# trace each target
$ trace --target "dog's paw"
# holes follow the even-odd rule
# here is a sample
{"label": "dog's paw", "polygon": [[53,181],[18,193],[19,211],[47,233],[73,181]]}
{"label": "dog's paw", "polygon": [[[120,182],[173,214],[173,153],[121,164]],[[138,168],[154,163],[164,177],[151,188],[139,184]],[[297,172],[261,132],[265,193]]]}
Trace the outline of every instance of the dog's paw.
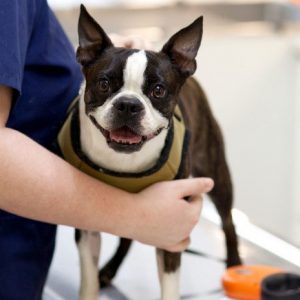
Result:
{"label": "dog's paw", "polygon": [[99,278],[100,287],[103,288],[107,287],[111,285],[112,280],[114,277],[116,273],[114,269],[109,266],[105,266],[104,268],[99,271],[98,279]]}

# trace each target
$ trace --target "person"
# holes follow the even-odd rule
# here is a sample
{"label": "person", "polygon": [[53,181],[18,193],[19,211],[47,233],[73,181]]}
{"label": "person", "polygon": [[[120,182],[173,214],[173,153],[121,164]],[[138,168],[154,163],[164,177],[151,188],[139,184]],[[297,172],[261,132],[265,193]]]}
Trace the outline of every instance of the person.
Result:
{"label": "person", "polygon": [[[212,179],[199,178],[158,183],[136,194],[131,194],[100,182],[82,173],[54,154],[52,146],[66,113],[68,106],[77,94],[82,80],[80,68],[76,61],[73,48],[48,5],[46,0],[0,0],[0,7],[0,210],[0,300],[40,300],[53,254],[55,240],[56,224],[62,224],[82,229],[106,232],[125,237],[171,251],[182,251],[188,246],[190,232],[197,223],[201,209],[201,194],[209,191],[213,185]],[[190,202],[184,201],[185,196],[192,196]]]}

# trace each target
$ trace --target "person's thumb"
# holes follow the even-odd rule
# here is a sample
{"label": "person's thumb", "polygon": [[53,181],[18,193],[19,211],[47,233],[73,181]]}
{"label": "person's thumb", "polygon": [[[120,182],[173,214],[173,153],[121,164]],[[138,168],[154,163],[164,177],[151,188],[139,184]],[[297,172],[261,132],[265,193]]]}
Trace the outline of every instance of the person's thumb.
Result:
{"label": "person's thumb", "polygon": [[182,198],[199,194],[206,193],[212,190],[214,183],[212,179],[210,178],[189,178],[191,179],[187,179],[177,180],[176,183],[177,188],[180,190],[180,197]]}
{"label": "person's thumb", "polygon": [[175,245],[170,247],[165,248],[165,250],[169,251],[170,252],[182,252],[187,249],[191,242],[190,238],[189,237],[187,238]]}

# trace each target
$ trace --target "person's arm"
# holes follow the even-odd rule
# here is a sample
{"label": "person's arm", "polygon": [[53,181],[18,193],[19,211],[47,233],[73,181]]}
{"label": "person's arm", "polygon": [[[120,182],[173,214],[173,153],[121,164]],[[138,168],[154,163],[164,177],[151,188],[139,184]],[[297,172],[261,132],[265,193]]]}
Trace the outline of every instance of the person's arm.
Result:
{"label": "person's arm", "polygon": [[212,186],[212,181],[198,179],[157,184],[137,194],[131,194],[102,183],[82,173],[60,158],[45,149],[21,133],[5,127],[11,104],[11,90],[0,85],[0,208],[6,211],[29,218],[51,223],[67,225],[82,229],[106,232],[136,240],[172,251],[184,250],[188,243],[188,236],[198,220],[201,207],[201,198],[196,198],[190,203],[181,200],[186,196],[200,194],[209,190]]}

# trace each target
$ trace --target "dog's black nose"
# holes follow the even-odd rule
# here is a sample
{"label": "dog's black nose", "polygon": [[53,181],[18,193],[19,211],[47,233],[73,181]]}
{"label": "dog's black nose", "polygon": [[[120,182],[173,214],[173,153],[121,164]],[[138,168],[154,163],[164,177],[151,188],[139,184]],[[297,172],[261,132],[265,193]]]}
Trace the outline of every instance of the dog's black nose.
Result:
{"label": "dog's black nose", "polygon": [[114,108],[116,109],[119,114],[130,116],[137,115],[143,112],[144,110],[144,106],[137,98],[121,97],[120,98],[116,100],[113,104]]}

